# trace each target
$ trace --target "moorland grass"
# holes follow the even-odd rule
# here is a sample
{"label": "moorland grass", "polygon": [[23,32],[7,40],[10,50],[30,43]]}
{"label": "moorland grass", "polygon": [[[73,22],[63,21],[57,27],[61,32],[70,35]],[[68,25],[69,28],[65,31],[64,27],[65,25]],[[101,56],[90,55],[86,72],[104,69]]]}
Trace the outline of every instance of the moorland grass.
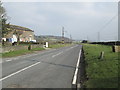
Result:
{"label": "moorland grass", "polygon": [[[85,54],[86,68],[86,75],[88,76],[88,80],[85,83],[86,87],[89,88],[118,88],[118,58],[119,60],[118,55],[119,53],[112,52],[112,46],[98,45],[88,44],[84,44],[83,46]],[[103,59],[99,59],[100,54],[103,50],[104,51],[104,55]]]}

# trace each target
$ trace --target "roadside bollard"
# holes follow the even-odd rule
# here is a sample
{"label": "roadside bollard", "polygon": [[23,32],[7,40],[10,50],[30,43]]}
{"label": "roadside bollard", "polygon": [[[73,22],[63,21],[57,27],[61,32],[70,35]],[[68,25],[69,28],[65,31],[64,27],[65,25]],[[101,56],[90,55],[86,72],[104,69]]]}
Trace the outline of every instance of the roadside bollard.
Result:
{"label": "roadside bollard", "polygon": [[28,48],[28,50],[31,50],[31,45],[29,45]]}

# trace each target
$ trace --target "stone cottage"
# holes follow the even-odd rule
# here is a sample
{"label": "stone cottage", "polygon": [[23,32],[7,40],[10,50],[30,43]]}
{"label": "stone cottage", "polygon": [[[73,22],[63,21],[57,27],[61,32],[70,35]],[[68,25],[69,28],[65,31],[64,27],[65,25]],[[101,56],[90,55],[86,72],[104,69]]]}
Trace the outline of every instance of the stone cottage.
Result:
{"label": "stone cottage", "polygon": [[[6,35],[5,34],[4,41],[7,41],[14,43],[12,42],[17,42],[18,41],[18,37],[19,37],[19,41],[22,42],[26,42],[35,41],[34,38],[34,31],[28,28],[23,27],[15,25],[10,25],[9,30],[10,28],[10,32]],[[7,40],[5,40],[5,39],[6,39]]]}

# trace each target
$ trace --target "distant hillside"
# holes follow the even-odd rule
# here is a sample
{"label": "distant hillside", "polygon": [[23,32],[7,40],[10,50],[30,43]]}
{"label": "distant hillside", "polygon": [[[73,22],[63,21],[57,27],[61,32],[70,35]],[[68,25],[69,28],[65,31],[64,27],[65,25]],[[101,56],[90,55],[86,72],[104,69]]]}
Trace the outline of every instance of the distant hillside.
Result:
{"label": "distant hillside", "polygon": [[8,27],[12,30],[15,30],[13,29],[17,30],[30,31],[34,32],[34,31],[28,28],[16,25],[11,25]]}
{"label": "distant hillside", "polygon": [[[62,41],[62,37],[61,36],[57,36],[47,35],[42,35],[40,36],[35,36],[35,38],[38,42],[43,41],[53,41],[57,42],[58,41]],[[65,42],[69,42],[71,40],[69,38],[65,37],[64,38]]]}

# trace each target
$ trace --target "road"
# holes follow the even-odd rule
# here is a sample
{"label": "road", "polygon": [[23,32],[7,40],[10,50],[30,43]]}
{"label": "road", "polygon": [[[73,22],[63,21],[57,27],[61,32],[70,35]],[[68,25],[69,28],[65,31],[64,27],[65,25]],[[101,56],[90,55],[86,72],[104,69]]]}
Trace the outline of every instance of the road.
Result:
{"label": "road", "polygon": [[74,46],[65,47],[57,49],[52,49],[44,51],[29,55],[25,56],[19,56],[18,58],[6,59],[2,64],[2,77],[0,80],[1,83],[2,81],[2,87],[5,88],[70,88],[72,87],[72,83],[76,67],[76,63],[77,64],[81,48],[81,45],[72,45]]}

